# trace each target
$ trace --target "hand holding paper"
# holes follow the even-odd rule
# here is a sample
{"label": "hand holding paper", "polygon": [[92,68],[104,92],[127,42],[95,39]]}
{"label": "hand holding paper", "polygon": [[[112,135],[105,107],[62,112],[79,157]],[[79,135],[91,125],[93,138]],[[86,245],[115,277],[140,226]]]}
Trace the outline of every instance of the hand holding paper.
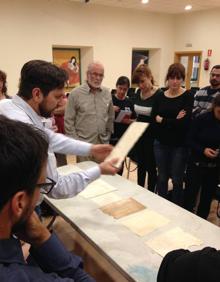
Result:
{"label": "hand holding paper", "polygon": [[142,135],[149,125],[148,123],[138,122],[133,122],[128,128],[125,132],[112,151],[109,155],[105,160],[111,160],[117,158],[118,158],[118,162],[115,165],[118,169],[131,149],[138,140]]}
{"label": "hand holding paper", "polygon": [[124,119],[130,119],[132,112],[131,111],[121,110],[118,115],[116,119],[115,118],[115,122],[123,122]]}

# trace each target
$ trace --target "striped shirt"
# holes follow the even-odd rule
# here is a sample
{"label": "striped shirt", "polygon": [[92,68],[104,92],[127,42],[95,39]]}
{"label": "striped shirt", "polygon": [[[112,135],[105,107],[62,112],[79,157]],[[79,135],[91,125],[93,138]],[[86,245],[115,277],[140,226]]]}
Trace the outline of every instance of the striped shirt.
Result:
{"label": "striped shirt", "polygon": [[213,89],[209,86],[206,87],[201,89],[197,91],[194,97],[194,103],[192,116],[194,118],[205,112],[206,112],[211,108],[213,100],[219,93],[220,95],[220,88],[217,89]]}

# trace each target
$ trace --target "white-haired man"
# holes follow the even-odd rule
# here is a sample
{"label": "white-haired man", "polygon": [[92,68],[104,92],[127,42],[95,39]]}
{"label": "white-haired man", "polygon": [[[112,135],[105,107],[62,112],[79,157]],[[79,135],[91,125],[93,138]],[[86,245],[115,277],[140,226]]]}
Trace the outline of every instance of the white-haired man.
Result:
{"label": "white-haired man", "polygon": [[[109,90],[101,85],[104,77],[104,68],[102,64],[98,62],[93,62],[88,66],[86,82],[76,88],[70,93],[67,104],[65,114],[65,131],[67,135],[73,138],[95,144],[102,143],[109,143],[110,137],[113,130],[113,124],[114,114],[112,100]],[[77,161],[92,159],[89,157],[78,157]]]}

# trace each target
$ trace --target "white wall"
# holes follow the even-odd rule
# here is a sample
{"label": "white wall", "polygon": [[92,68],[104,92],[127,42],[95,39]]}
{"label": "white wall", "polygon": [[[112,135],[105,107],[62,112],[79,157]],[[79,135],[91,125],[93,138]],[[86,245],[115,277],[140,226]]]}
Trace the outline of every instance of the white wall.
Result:
{"label": "white wall", "polygon": [[[41,59],[52,61],[52,46],[57,45],[81,47],[82,63],[82,78],[85,78],[86,67],[92,58],[103,62],[106,70],[104,84],[111,88],[115,87],[115,82],[118,76],[123,75],[130,77],[132,48],[150,49],[150,66],[158,84],[163,86],[165,74],[169,64],[173,63],[174,51],[203,51],[203,61],[206,57],[208,49],[213,49],[213,54],[210,59],[212,65],[220,63],[220,54],[219,50],[220,44],[219,32],[220,28],[220,9],[215,10],[181,14],[176,16],[145,12],[126,9],[120,9],[76,3],[65,0],[0,0],[0,7],[1,14],[0,21],[0,69],[5,70],[8,75],[9,95],[16,94],[20,69],[25,62],[31,59]],[[201,70],[200,87],[208,84],[208,72]],[[192,47],[186,48],[186,43],[191,43]]]}
{"label": "white wall", "polygon": [[[0,68],[6,71],[8,75],[9,94],[12,95],[16,93],[18,82],[20,69],[25,62],[31,59],[41,59],[52,61],[52,45],[79,46],[84,46],[82,54],[84,58],[84,62],[88,63],[88,59],[92,56],[97,60],[103,62],[106,70],[104,84],[113,89],[117,77],[121,75],[126,75],[130,77],[132,48],[160,48],[160,60],[153,60],[157,62],[153,67],[153,71],[159,84],[163,84],[165,73],[169,64],[173,62],[174,44],[174,16],[149,13],[126,9],[120,9],[76,3],[64,0],[0,0],[0,6],[1,15],[0,20],[0,36],[1,40],[0,51]],[[83,78],[85,69],[83,69]]]}
{"label": "white wall", "polygon": [[[161,78],[159,72],[162,61],[161,60],[161,49],[150,49],[149,52],[149,66],[153,74],[156,86],[157,85],[161,86],[164,84],[164,80],[165,76],[164,74]],[[165,70],[166,72],[166,67],[169,67],[167,66],[169,65],[165,66]],[[172,62],[173,61],[169,62],[172,63]],[[171,59],[172,61],[172,58]]]}
{"label": "white wall", "polygon": [[[220,64],[220,38],[219,34],[220,30],[220,9],[184,14],[176,16],[175,23],[175,51],[203,51],[202,59],[202,63],[207,56],[207,49],[213,49],[212,55],[210,58],[211,66],[216,64]],[[207,85],[209,80],[209,71],[203,71],[203,63],[202,68],[200,76],[200,87]],[[187,43],[191,43],[193,47],[187,48],[186,46]]]}

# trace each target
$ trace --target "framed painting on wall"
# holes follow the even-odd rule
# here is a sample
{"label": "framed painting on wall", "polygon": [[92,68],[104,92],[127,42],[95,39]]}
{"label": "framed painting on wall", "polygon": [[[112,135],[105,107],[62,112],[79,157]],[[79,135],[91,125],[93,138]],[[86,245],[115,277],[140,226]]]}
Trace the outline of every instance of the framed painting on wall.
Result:
{"label": "framed painting on wall", "polygon": [[133,49],[132,52],[132,75],[133,73],[133,72],[138,65],[143,64],[148,64],[149,60],[149,50],[137,50]]}
{"label": "framed painting on wall", "polygon": [[53,63],[62,68],[65,69],[68,74],[69,78],[68,79],[67,89],[70,90],[75,87],[80,85],[81,81],[81,77],[80,56],[80,49],[73,48],[69,48],[53,47]]}
{"label": "framed painting on wall", "polygon": [[[143,64],[147,64],[148,66],[149,58],[149,50],[132,49],[132,55],[131,76],[132,78],[134,70],[140,65]],[[133,83],[131,85],[132,91],[135,91],[137,84]]]}

